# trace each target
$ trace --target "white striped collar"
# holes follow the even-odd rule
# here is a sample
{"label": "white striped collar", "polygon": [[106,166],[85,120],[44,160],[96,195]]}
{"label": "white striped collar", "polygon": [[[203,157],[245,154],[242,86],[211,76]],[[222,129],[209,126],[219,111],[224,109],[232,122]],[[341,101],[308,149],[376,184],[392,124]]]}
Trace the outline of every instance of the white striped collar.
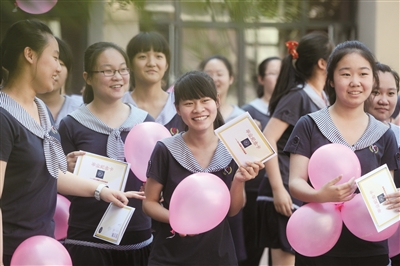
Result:
{"label": "white striped collar", "polygon": [[228,151],[221,141],[218,141],[218,145],[211,161],[210,165],[205,169],[201,167],[188,147],[183,139],[182,134],[185,132],[180,132],[182,133],[177,134],[172,137],[166,138],[161,140],[165,145],[172,155],[178,162],[184,168],[193,173],[202,172],[211,173],[219,171],[225,169],[229,165],[232,160],[232,158]]}
{"label": "white striped collar", "polygon": [[371,115],[367,114],[369,117],[369,121],[368,125],[366,129],[358,141],[353,145],[348,144],[343,137],[332,120],[329,113],[328,107],[310,114],[308,114],[314,121],[321,132],[330,142],[342,144],[348,147],[354,151],[363,149],[371,145],[379,140],[389,128],[389,127],[377,120]]}
{"label": "white striped collar", "polygon": [[124,122],[119,128],[112,128],[107,125],[93,114],[89,110],[86,105],[82,105],[82,106],[68,115],[72,117],[82,125],[87,128],[96,132],[103,134],[108,135],[107,148],[107,156],[113,159],[123,161],[125,157],[124,152],[124,144],[119,134],[123,131],[129,131],[137,124],[144,122],[148,114],[148,113],[128,103],[127,104],[130,108],[130,113],[128,117]]}
{"label": "white striped collar", "polygon": [[22,106],[4,92],[0,91],[0,106],[7,111],[21,124],[34,135],[42,139],[43,139],[43,146],[47,169],[54,178],[57,178],[59,169],[65,173],[67,169],[67,165],[65,156],[61,145],[58,139],[51,135],[58,133],[54,126],[52,125],[47,108],[43,101],[36,97],[34,99],[38,109],[40,125],[30,116]]}
{"label": "white striped collar", "polygon": [[[175,106],[175,97],[173,92],[168,92],[168,98],[166,103],[162,110],[158,116],[158,117],[154,118],[157,123],[164,125],[168,124],[175,116],[177,114]],[[124,95],[122,99],[123,101],[131,104],[136,107],[137,107],[137,105],[133,99],[131,95],[131,92],[127,91]]]}

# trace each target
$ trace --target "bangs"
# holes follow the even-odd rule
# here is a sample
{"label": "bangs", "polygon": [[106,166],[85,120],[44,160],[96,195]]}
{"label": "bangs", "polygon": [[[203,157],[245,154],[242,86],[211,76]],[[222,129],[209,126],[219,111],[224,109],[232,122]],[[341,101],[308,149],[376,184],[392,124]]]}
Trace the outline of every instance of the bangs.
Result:
{"label": "bangs", "polygon": [[175,100],[176,106],[181,101],[196,99],[200,99],[204,97],[209,97],[216,101],[217,101],[217,94],[214,82],[207,74],[200,72],[196,72],[197,75],[191,74],[189,72],[175,84],[174,88]]}
{"label": "bangs", "polygon": [[163,53],[166,57],[168,65],[170,61],[170,53],[169,46],[167,42],[164,37],[160,34],[155,32],[142,32],[137,35],[133,38],[131,40],[128,44],[127,49],[128,57],[133,58],[137,54],[143,52],[149,52],[152,48],[154,52],[158,52]]}

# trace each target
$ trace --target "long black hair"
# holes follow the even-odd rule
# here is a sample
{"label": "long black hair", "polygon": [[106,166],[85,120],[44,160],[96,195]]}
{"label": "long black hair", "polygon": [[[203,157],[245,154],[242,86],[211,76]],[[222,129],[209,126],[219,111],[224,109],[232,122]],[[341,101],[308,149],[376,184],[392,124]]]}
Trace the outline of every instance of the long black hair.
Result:
{"label": "long black hair", "polygon": [[8,29],[2,42],[0,48],[0,83],[5,83],[6,79],[12,78],[18,70],[19,57],[27,46],[37,53],[39,57],[48,43],[49,39],[48,40],[49,35],[53,36],[53,33],[47,25],[37,20],[23,20],[15,23]]}
{"label": "long black hair", "polygon": [[287,55],[282,61],[281,70],[273,93],[270,100],[269,107],[270,114],[272,115],[281,98],[285,95],[289,93],[289,91],[299,85],[303,85],[304,86],[307,80],[312,77],[314,68],[320,59],[328,60],[334,46],[328,35],[324,32],[311,32],[300,39],[297,49],[298,58],[297,58],[294,63],[292,54]]}

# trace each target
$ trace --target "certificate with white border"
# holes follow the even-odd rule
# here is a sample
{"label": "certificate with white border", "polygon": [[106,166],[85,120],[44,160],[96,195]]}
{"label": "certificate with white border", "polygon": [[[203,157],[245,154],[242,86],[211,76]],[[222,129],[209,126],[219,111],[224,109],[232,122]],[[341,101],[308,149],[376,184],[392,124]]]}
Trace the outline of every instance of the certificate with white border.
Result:
{"label": "certificate with white border", "polygon": [[78,157],[74,171],[74,175],[75,174],[81,177],[90,179],[104,183],[110,188],[115,190],[124,191],[127,179],[130,169],[130,164],[126,162],[116,160],[103,156],[87,152],[82,156]]}
{"label": "certificate with white border", "polygon": [[385,196],[388,194],[395,193],[397,189],[394,183],[393,178],[386,164],[385,164],[355,180],[376,228],[378,232],[379,232],[400,221],[400,213],[393,210],[388,210],[386,205],[382,205],[386,201]]}
{"label": "certificate with white border", "polygon": [[226,147],[238,165],[244,165],[248,162],[252,162],[257,161],[264,162],[276,155],[276,153],[248,112],[247,112],[232,120],[215,130],[216,134]]}
{"label": "certificate with white border", "polygon": [[110,204],[97,227],[95,232],[93,236],[96,238],[118,245],[120,242],[126,230],[128,224],[135,210],[135,208],[128,206],[118,207],[110,203]]}

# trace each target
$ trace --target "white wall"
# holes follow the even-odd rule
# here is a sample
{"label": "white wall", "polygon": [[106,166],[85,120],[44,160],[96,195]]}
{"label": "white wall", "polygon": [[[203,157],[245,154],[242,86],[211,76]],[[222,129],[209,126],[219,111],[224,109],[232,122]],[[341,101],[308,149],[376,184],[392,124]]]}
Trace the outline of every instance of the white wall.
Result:
{"label": "white wall", "polygon": [[369,47],[376,56],[377,60],[390,66],[398,72],[400,71],[400,1],[388,1],[378,0],[368,1],[358,0],[358,7],[357,21],[358,27],[358,39]]}

